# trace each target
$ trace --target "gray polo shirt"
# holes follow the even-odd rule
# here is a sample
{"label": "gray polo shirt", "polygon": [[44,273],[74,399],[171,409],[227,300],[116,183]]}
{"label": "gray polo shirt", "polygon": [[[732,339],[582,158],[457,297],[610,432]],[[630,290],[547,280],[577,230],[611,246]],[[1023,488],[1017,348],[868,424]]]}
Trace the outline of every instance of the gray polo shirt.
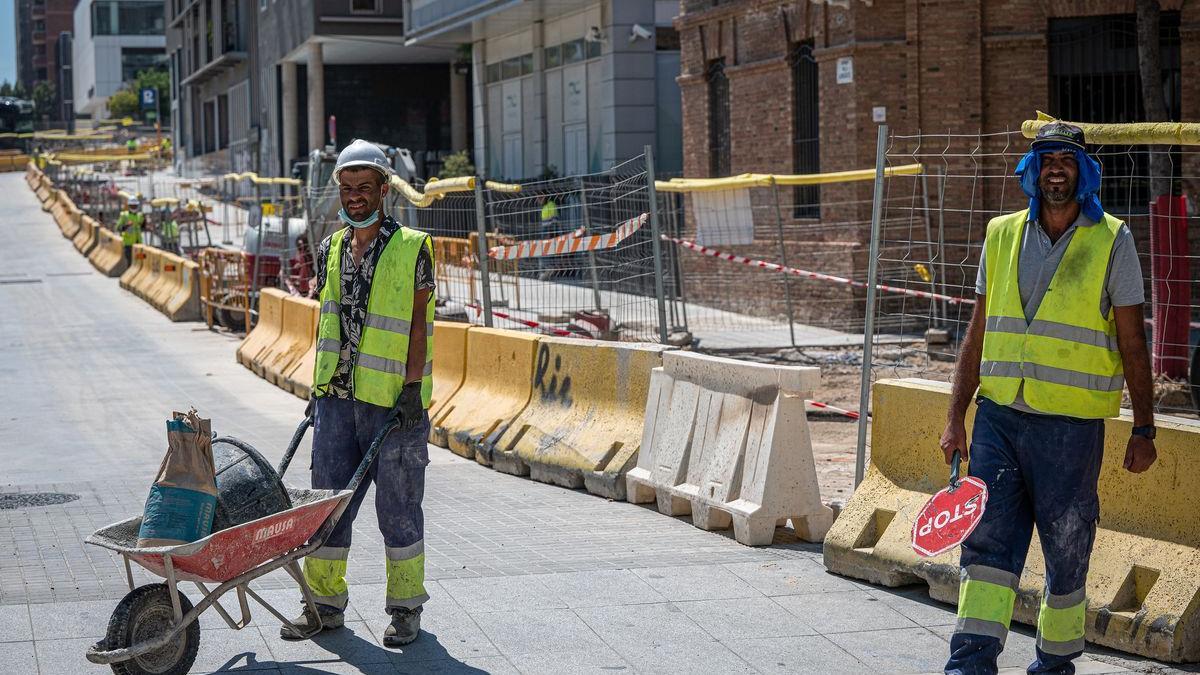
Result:
{"label": "gray polo shirt", "polygon": [[[1035,315],[1076,229],[1096,225],[1081,213],[1076,220],[1056,242],[1052,243],[1045,231],[1036,221],[1031,221],[1024,229],[1018,263],[1018,286],[1026,322],[1032,321]],[[1111,308],[1142,304],[1145,299],[1141,267],[1132,235],[1127,225],[1122,225],[1116,236],[1108,265],[1105,292],[1099,300],[1098,312],[1106,316]],[[981,296],[986,294],[986,247],[981,253],[975,291]],[[1027,412],[1040,413],[1025,404],[1022,390],[1018,390],[1017,396],[1011,407]]]}

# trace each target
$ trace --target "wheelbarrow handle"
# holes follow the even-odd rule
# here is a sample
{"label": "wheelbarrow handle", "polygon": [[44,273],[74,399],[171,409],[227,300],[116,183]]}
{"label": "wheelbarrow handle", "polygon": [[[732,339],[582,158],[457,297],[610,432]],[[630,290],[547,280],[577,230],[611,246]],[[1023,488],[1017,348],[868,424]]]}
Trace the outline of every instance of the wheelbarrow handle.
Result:
{"label": "wheelbarrow handle", "polygon": [[282,479],[294,456],[300,443],[309,427],[313,426],[313,417],[308,414],[302,421],[294,433],[277,470],[278,477]]}

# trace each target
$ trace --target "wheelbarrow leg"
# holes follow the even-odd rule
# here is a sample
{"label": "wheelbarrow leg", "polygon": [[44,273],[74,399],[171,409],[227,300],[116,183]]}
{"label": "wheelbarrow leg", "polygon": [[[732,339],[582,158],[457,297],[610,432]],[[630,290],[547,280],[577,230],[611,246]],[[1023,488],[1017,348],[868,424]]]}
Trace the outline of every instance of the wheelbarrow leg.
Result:
{"label": "wheelbarrow leg", "polygon": [[[219,595],[214,598],[212,606],[216,610],[231,629],[238,630],[247,626],[250,624],[251,617],[243,590],[243,586],[239,585],[237,588],[238,596],[242,617],[240,622],[235,622],[223,607],[219,600]],[[211,595],[208,589],[202,582],[193,582],[196,587],[206,596]]]}
{"label": "wheelbarrow leg", "polygon": [[292,629],[302,639],[308,639],[323,631],[323,622],[310,589],[304,579],[303,575],[297,562],[293,560],[287,564],[284,568],[298,583],[304,596],[305,603],[308,608],[317,618],[317,624],[315,628],[309,631],[303,631],[290,620],[273,607],[250,588],[245,589],[248,594],[286,626]]}

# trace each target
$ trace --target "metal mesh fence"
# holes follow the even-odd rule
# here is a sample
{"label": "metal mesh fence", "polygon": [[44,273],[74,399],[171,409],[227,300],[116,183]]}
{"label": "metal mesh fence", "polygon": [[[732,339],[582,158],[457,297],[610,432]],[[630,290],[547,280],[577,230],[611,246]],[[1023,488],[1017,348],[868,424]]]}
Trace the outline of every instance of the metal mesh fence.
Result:
{"label": "metal mesh fence", "polygon": [[[885,185],[879,240],[878,271],[871,364],[863,373],[868,383],[884,377],[916,377],[950,382],[957,349],[974,309],[979,260],[989,219],[1026,208],[1029,202],[1013,172],[1030,143],[1020,131],[970,135],[946,134],[892,135],[887,138],[886,164],[920,163],[926,168],[918,175],[893,177]],[[1200,405],[1200,223],[1194,207],[1200,185],[1200,149],[1194,146],[1094,145],[1089,150],[1103,165],[1102,201],[1106,212],[1128,224],[1136,246],[1145,296],[1144,315],[1155,380],[1155,411],[1194,417]],[[918,297],[915,293],[933,294],[938,298]],[[1152,177],[1149,167],[1159,167]]]}

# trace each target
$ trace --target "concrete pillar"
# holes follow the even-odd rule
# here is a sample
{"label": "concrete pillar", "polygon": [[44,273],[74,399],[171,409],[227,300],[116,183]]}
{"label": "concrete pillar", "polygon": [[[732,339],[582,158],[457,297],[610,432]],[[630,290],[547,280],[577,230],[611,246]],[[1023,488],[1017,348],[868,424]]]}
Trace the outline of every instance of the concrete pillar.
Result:
{"label": "concrete pillar", "polygon": [[472,70],[473,84],[473,120],[475,132],[473,161],[479,174],[488,176],[487,135],[487,102],[485,48],[485,42],[481,40],[473,44],[472,54],[473,64]]}
{"label": "concrete pillar", "polygon": [[308,152],[322,148],[326,143],[325,121],[325,102],[323,60],[323,51],[321,42],[312,41],[308,45],[307,82],[307,90]]}
{"label": "concrete pillar", "polygon": [[456,152],[467,149],[467,83],[466,76],[458,74],[456,70],[456,65],[453,61],[450,65],[450,96],[451,118],[451,151]]}
{"label": "concrete pillar", "polygon": [[289,170],[292,162],[298,155],[297,141],[298,105],[297,70],[295,62],[283,61],[281,65],[282,131],[283,140],[282,147],[283,163],[285,172]]}

